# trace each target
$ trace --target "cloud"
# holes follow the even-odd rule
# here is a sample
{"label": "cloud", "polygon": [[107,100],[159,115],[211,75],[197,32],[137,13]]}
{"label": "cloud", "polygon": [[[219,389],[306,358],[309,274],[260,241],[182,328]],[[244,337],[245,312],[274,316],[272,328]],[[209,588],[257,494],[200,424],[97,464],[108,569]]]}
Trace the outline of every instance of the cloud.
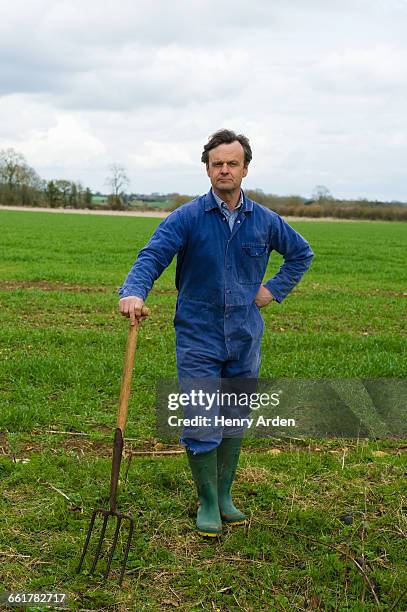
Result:
{"label": "cloud", "polygon": [[[101,54],[107,60],[99,67],[95,67],[90,71],[81,71],[67,77],[65,89],[58,102],[65,107],[122,110],[156,106],[184,107],[197,100],[203,102],[221,97],[229,99],[238,94],[244,85],[249,67],[247,57],[241,49],[222,51],[198,49],[184,49],[176,45],[163,48],[140,47],[136,45],[131,45],[117,52],[115,57],[106,57],[106,50]],[[236,63],[240,66],[239,72],[234,74]]]}
{"label": "cloud", "polygon": [[56,124],[44,132],[37,130],[31,130],[27,135],[27,139],[24,145],[24,150],[31,159],[35,159],[39,165],[54,165],[64,164],[69,160],[69,167],[79,167],[92,161],[97,161],[106,157],[106,149],[103,143],[92,134],[83,120],[79,120],[69,115],[59,115]]}
{"label": "cloud", "polygon": [[318,89],[336,93],[355,94],[386,93],[391,89],[398,88],[407,89],[407,49],[390,43],[374,45],[370,47],[347,49],[329,54],[319,62],[314,71],[313,78],[313,83]]}
{"label": "cloud", "polygon": [[142,153],[135,153],[128,156],[129,161],[135,164],[136,167],[143,168],[154,169],[162,171],[163,166],[174,167],[195,165],[196,162],[190,152],[185,146],[183,142],[173,142],[167,143],[152,141],[145,141]]}
{"label": "cloud", "polygon": [[24,130],[21,134],[18,142],[10,138],[2,138],[2,147],[13,146],[23,153],[30,165],[43,168],[52,167],[56,168],[60,167],[70,171],[81,169],[93,163],[108,162],[105,145],[93,135],[89,127],[83,119],[79,119],[67,114],[54,113],[53,119],[46,122],[48,126],[44,125],[40,127],[39,123],[34,127],[27,122]]}

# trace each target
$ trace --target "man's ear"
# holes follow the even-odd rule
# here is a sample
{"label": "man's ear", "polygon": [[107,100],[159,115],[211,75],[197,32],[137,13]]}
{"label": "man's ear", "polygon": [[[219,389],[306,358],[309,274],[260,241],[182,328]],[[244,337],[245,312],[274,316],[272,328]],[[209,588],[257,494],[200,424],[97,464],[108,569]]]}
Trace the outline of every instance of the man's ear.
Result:
{"label": "man's ear", "polygon": [[248,173],[249,165],[250,164],[245,164],[244,166],[243,173],[243,177],[246,177]]}
{"label": "man's ear", "polygon": [[209,163],[210,162],[206,163],[206,170],[208,177],[209,175]]}

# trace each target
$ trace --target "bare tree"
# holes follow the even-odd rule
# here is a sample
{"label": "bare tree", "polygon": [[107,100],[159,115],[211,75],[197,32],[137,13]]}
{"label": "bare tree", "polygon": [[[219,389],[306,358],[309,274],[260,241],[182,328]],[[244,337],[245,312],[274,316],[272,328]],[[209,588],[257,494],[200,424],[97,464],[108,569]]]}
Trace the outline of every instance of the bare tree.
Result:
{"label": "bare tree", "polygon": [[46,198],[48,203],[51,208],[55,208],[58,207],[59,197],[59,191],[54,181],[50,180],[52,181],[48,181],[47,186],[45,192]]}
{"label": "bare tree", "polygon": [[318,201],[332,199],[332,195],[330,191],[326,186],[322,185],[316,185],[312,193],[312,199]]}
{"label": "bare tree", "polygon": [[89,187],[87,187],[84,193],[83,198],[84,204],[86,208],[90,208],[92,205],[92,192]]}
{"label": "bare tree", "polygon": [[59,179],[55,181],[55,186],[57,189],[59,194],[59,198],[64,208],[70,205],[70,199],[72,188],[72,184],[70,181],[63,179]]}
{"label": "bare tree", "polygon": [[12,148],[0,150],[0,183],[6,184],[11,191],[18,187],[24,186],[37,188],[41,188],[41,180],[37,173],[27,164],[23,155]]}
{"label": "bare tree", "polygon": [[114,163],[109,166],[109,175],[106,180],[106,184],[110,185],[111,193],[110,201],[113,208],[121,208],[123,205],[123,201],[122,197],[124,193],[125,188],[129,185],[129,180],[124,167],[118,164]]}
{"label": "bare tree", "polygon": [[27,164],[23,155],[12,148],[0,150],[0,202],[13,205],[33,206],[43,204],[44,197],[43,192],[45,183],[34,170]]}

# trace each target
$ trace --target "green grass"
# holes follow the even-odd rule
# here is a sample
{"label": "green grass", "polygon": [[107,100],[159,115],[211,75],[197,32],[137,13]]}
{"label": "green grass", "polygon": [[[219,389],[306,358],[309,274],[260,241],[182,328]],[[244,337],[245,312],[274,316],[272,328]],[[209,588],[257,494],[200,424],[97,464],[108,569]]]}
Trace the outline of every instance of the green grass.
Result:
{"label": "green grass", "polygon": [[[49,590],[69,592],[73,608],[93,610],[204,610],[300,610],[304,609],[377,610],[372,585],[383,609],[406,609],[406,545],[405,444],[401,441],[256,441],[245,447],[236,487],[236,497],[252,518],[248,529],[229,530],[221,542],[202,543],[193,531],[195,496],[184,456],[134,456],[120,491],[120,508],[132,511],[138,521],[124,587],[73,573],[91,508],[107,502],[112,431],[114,426],[127,324],[117,313],[117,289],[159,219],[83,216],[1,211],[0,280],[0,497],[0,590]],[[292,223],[310,242],[316,254],[311,270],[284,303],[263,310],[266,324],[261,375],[310,378],[361,377],[365,378],[406,377],[405,307],[406,289],[406,225],[397,223],[317,222]],[[158,378],[176,377],[172,321],[176,299],[173,264],[158,281],[148,300],[151,316],[140,332],[126,438],[130,449],[149,451],[162,448],[155,432],[155,385]],[[280,266],[280,257],[272,255],[268,275]],[[344,525],[339,516],[352,511],[353,525]],[[370,587],[354,561],[362,559]],[[50,429],[87,435],[51,434]],[[279,455],[266,452],[277,447]]]}
{"label": "green grass", "polygon": [[162,201],[162,200],[157,201],[155,200],[148,201],[138,200],[133,200],[129,203],[131,208],[151,208],[165,210],[170,206],[173,203],[169,200]]}

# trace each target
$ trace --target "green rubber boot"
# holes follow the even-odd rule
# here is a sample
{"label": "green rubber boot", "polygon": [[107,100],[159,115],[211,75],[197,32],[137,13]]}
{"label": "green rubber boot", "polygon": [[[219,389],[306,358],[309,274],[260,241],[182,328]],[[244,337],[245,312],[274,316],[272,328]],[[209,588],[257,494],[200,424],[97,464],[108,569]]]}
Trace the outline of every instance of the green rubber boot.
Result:
{"label": "green rubber boot", "polygon": [[231,496],[231,488],[234,480],[242,442],[242,438],[224,438],[217,450],[218,478],[218,500],[222,521],[230,525],[242,525],[246,523],[247,516],[237,509],[233,503]]}
{"label": "green rubber boot", "polygon": [[198,533],[203,536],[211,537],[215,537],[222,534],[222,524],[218,502],[217,477],[217,450],[216,448],[209,452],[195,455],[187,449],[187,454],[191,471],[197,487],[199,501],[199,505],[196,522]]}

